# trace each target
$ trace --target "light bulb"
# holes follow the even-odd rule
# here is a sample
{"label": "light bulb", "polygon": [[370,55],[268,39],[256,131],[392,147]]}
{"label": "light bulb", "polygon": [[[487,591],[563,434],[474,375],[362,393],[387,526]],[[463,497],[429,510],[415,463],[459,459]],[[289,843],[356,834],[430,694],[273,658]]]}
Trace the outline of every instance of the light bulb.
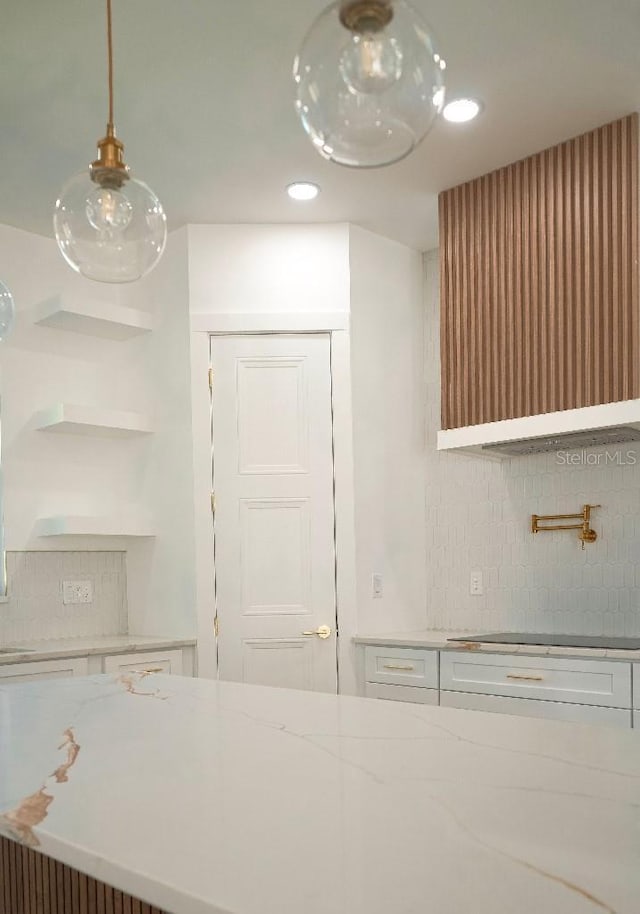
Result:
{"label": "light bulb", "polygon": [[362,35],[352,34],[340,58],[340,72],[346,84],[354,91],[365,93],[381,93],[386,91],[402,76],[402,53],[397,41],[384,34],[380,35],[372,33]]}
{"label": "light bulb", "polygon": [[76,271],[92,280],[115,283],[136,281],[150,271],[158,261],[165,247],[167,233],[166,218],[160,201],[149,187],[141,181],[129,177],[118,186],[101,186],[92,180],[89,172],[85,171],[71,179],[64,188],[56,204],[54,215],[54,230],[58,245],[67,263]]}
{"label": "light bulb", "polygon": [[0,341],[6,339],[13,327],[15,319],[15,308],[13,296],[6,285],[0,280]]}
{"label": "light bulb", "polygon": [[302,124],[314,146],[323,157],[339,164],[355,167],[374,167],[393,163],[407,156],[425,136],[443,107],[445,62],[426,23],[406,0],[338,0],[325,9],[312,25],[294,62],[295,107]]}
{"label": "light bulb", "polygon": [[88,195],[86,202],[86,215],[92,227],[106,235],[124,231],[130,223],[133,215],[133,209],[131,204],[124,193],[116,189],[98,187]]}

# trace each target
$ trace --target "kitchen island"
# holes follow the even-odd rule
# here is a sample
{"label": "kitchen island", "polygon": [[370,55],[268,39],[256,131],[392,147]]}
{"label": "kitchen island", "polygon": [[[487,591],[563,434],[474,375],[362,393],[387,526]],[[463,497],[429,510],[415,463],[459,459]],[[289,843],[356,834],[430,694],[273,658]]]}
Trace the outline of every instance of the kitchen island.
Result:
{"label": "kitchen island", "polygon": [[[0,859],[0,912],[6,914],[15,855],[6,849],[24,847],[171,914],[515,914],[637,914],[640,901],[640,739],[638,733],[348,697],[325,695],[151,674],[129,674],[0,686],[0,833],[6,837]],[[120,897],[118,911],[149,910],[139,902]],[[39,910],[60,912],[52,900]]]}

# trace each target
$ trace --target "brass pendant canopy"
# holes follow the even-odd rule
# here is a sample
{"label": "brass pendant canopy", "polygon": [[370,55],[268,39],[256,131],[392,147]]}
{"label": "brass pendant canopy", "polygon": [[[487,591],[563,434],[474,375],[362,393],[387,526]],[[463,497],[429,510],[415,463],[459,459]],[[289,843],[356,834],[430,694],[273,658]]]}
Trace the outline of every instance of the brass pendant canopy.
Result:
{"label": "brass pendant canopy", "polygon": [[92,181],[105,188],[120,188],[129,178],[129,168],[124,162],[124,144],[116,138],[114,125],[110,122],[107,126],[107,134],[97,142],[98,158],[90,164],[90,176]]}

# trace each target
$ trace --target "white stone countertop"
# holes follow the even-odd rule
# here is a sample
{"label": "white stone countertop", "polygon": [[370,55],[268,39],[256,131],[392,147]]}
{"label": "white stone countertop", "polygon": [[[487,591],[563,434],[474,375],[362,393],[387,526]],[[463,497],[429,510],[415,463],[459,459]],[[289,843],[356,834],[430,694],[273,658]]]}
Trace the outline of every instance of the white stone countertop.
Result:
{"label": "white stone countertop", "polygon": [[0,653],[0,665],[31,661],[125,653],[158,649],[190,647],[196,644],[196,639],[187,639],[177,640],[168,638],[141,636],[128,634],[112,636],[98,636],[78,638],[0,643],[0,649],[5,650],[11,649],[11,653]]}
{"label": "white stone countertop", "polygon": [[382,701],[168,676],[124,674],[0,686],[0,832],[173,914],[558,914],[637,914],[640,895],[640,738],[636,732]]}
{"label": "white stone countertop", "polygon": [[451,642],[446,639],[453,637],[476,636],[471,632],[447,632],[428,630],[417,630],[408,632],[388,632],[369,635],[365,634],[357,635],[352,639],[355,643],[366,645],[419,647],[442,650],[455,650],[480,651],[492,653],[524,654],[542,656],[582,657],[590,659],[626,660],[630,662],[640,662],[640,650],[600,649],[577,647],[565,647],[507,644],[487,642],[467,642],[461,641]]}

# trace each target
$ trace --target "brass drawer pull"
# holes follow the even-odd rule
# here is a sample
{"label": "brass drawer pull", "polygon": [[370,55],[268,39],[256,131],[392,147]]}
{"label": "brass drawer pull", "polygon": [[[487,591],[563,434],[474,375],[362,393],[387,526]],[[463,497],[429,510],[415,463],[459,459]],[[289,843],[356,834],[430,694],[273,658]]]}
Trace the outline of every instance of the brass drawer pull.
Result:
{"label": "brass drawer pull", "polygon": [[148,668],[137,670],[130,671],[135,674],[144,674],[161,673],[165,672],[163,667],[151,667],[153,668]]}
{"label": "brass drawer pull", "polygon": [[410,672],[414,670],[413,666],[394,665],[390,664],[385,664],[383,668],[387,670],[404,671]]}
{"label": "brass drawer pull", "polygon": [[514,680],[523,681],[540,682],[544,681],[544,677],[540,676],[531,676],[512,674],[507,674],[507,679]]}

